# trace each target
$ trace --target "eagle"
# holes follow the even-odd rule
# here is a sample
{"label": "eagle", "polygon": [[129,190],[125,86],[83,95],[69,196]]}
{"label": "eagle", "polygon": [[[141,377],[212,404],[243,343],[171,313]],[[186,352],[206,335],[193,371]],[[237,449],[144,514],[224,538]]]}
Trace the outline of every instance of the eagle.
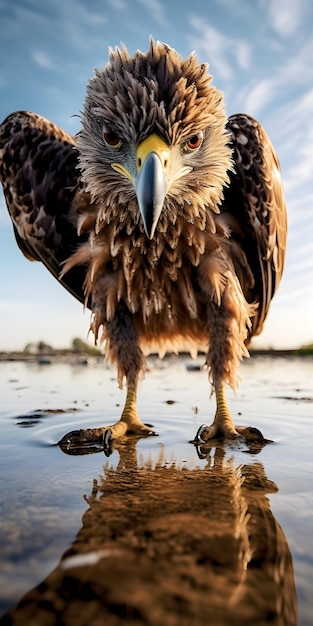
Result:
{"label": "eagle", "polygon": [[119,385],[126,381],[126,401],[119,420],[114,425],[71,431],[61,441],[64,445],[82,447],[96,443],[108,450],[114,441],[128,433],[142,437],[156,433],[140,420],[137,410],[137,388],[146,368],[146,354],[158,352],[161,357],[170,352],[203,353],[212,391],[216,398],[216,410],[212,424],[200,426],[194,441],[204,443],[215,437],[263,439],[258,428],[235,426],[226,397],[226,385],[237,388],[239,363],[247,356],[250,339],[261,332],[271,302],[282,276],[285,258],[287,227],[286,208],[278,158],[271,142],[262,126],[248,114],[234,114],[227,118],[223,94],[213,86],[207,63],[199,63],[194,52],[185,59],[166,43],[151,41],[147,52],[136,51],[131,57],[125,47],[110,49],[108,62],[104,69],[96,69],[87,86],[80,129],[75,138],[41,116],[27,111],[19,111],[7,116],[0,128],[0,176],[17,243],[27,259],[41,261],[63,286],[91,310],[91,329],[110,362],[116,366]]}

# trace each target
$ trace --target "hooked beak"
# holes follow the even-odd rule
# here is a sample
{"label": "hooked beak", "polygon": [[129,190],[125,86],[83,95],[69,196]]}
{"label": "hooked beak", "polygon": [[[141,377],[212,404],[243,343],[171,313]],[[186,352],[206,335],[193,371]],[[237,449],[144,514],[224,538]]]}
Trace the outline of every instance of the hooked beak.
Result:
{"label": "hooked beak", "polygon": [[136,157],[137,170],[136,189],[137,198],[144,225],[145,231],[148,238],[152,240],[163,206],[165,197],[168,187],[168,178],[167,174],[169,163],[169,147],[167,143],[156,134],[154,132],[138,145]]}

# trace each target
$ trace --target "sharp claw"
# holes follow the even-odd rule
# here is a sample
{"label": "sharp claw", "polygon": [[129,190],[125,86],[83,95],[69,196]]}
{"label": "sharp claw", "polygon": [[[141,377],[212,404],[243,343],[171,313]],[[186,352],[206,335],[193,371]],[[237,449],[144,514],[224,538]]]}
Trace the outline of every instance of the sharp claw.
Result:
{"label": "sharp claw", "polygon": [[75,430],[71,431],[62,437],[58,444],[63,452],[70,455],[84,455],[93,453],[97,453],[102,451],[102,441],[100,436],[90,436],[91,431]]}
{"label": "sharp claw", "polygon": [[58,443],[59,446],[64,453],[75,456],[80,455],[84,455],[99,452],[102,450],[97,442],[87,441],[89,440],[82,437],[82,430],[75,430],[65,434],[62,438]]}
{"label": "sharp claw", "polygon": [[199,445],[195,445],[196,450],[198,457],[202,460],[203,460],[207,458],[207,453],[203,453],[201,449],[201,446]]}
{"label": "sharp claw", "polygon": [[157,432],[153,430],[153,425],[149,423],[144,423],[144,425],[148,428],[152,430],[150,430],[143,435],[148,437],[153,436],[158,436],[158,434]]}
{"label": "sharp claw", "polygon": [[202,424],[199,428],[193,441],[192,442],[192,443],[197,444],[201,444],[205,443],[205,440],[201,438],[202,433],[209,427],[205,424]]}
{"label": "sharp claw", "polygon": [[249,431],[252,436],[257,438],[259,440],[263,441],[264,439],[264,437],[261,431],[258,429],[254,427],[250,427]]}
{"label": "sharp claw", "polygon": [[111,455],[112,453],[112,430],[108,427],[103,434],[103,442],[102,440],[103,445],[103,449],[104,453],[107,457]]}
{"label": "sharp claw", "polygon": [[62,437],[62,438],[58,443],[59,446],[64,446],[68,445],[81,443],[81,431],[79,430],[73,430],[68,433]]}
{"label": "sharp claw", "polygon": [[263,435],[260,430],[254,427],[237,427],[237,430],[241,436],[245,438],[248,442],[262,442],[266,443],[266,441]]}

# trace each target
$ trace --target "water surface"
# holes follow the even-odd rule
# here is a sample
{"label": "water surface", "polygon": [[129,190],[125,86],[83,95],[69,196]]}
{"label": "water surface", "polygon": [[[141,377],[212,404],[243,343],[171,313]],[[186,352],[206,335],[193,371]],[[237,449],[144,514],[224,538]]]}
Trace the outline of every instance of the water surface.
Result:
{"label": "water surface", "polygon": [[[237,424],[257,426],[272,443],[257,451],[239,443],[198,450],[189,443],[202,423],[211,421],[215,409],[205,370],[192,369],[190,359],[174,357],[161,361],[151,357],[145,379],[140,386],[138,409],[142,420],[152,424],[160,436],[119,444],[108,459],[102,452],[79,456],[64,454],[56,444],[65,433],[75,428],[113,423],[120,415],[125,393],[117,388],[115,372],[98,361],[86,365],[75,363],[0,362],[1,400],[1,452],[0,605],[2,614],[13,608],[26,593],[25,607],[11,612],[13,624],[55,624],[50,615],[61,615],[65,624],[95,623],[101,606],[104,623],[201,624],[263,624],[308,626],[312,624],[313,540],[313,358],[254,357],[241,366],[242,381],[236,395],[229,391],[230,407]],[[82,599],[82,580],[90,595]],[[65,587],[71,579],[70,591]]]}

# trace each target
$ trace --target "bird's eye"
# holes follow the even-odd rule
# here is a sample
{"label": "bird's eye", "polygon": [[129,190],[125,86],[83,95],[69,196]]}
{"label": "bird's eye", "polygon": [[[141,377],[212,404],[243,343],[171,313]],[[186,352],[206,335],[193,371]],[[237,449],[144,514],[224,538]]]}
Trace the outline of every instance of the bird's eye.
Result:
{"label": "bird's eye", "polygon": [[186,152],[191,152],[197,150],[201,145],[203,141],[203,133],[201,130],[200,132],[196,134],[191,136],[186,142],[184,147]]}
{"label": "bird's eye", "polygon": [[111,147],[117,149],[122,145],[122,141],[121,140],[116,133],[110,130],[104,128],[103,133],[103,137],[106,144]]}

